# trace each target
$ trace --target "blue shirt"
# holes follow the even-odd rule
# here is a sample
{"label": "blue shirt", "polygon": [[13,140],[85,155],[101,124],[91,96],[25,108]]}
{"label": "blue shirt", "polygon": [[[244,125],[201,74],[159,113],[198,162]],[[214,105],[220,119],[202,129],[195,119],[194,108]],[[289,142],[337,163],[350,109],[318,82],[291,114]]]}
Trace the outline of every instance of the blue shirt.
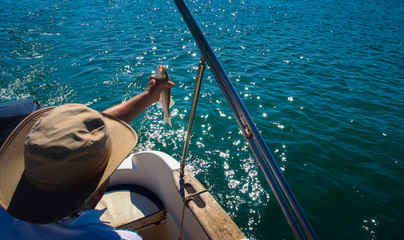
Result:
{"label": "blue shirt", "polygon": [[109,240],[121,239],[130,240],[141,240],[142,238],[135,232],[128,230],[118,230],[100,220],[100,217],[105,210],[93,210],[95,209],[81,211],[79,217],[75,218],[70,218],[67,220],[61,220],[54,223],[42,225],[33,224],[17,219],[10,215],[1,208],[0,209],[0,238],[6,240],[10,239],[35,240],[52,239],[56,240],[61,239],[70,239]]}

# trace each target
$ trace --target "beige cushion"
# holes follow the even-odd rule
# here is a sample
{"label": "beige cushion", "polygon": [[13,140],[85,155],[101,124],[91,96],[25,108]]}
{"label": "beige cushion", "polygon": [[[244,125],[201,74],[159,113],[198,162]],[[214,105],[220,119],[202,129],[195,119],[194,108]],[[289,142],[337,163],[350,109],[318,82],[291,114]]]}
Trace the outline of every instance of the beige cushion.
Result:
{"label": "beige cushion", "polygon": [[122,185],[119,187],[115,185],[113,190],[108,190],[96,207],[96,209],[107,209],[101,217],[101,220],[108,222],[115,228],[128,228],[135,230],[142,228],[150,224],[157,223],[164,218],[164,208],[160,200],[152,193],[148,190],[139,186],[127,185]]}

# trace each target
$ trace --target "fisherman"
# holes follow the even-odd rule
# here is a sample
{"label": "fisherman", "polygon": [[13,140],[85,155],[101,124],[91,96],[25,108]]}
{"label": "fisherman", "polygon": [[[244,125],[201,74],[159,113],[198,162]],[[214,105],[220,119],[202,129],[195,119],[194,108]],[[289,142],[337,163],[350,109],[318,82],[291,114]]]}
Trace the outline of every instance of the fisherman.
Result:
{"label": "fisherman", "polygon": [[175,85],[172,81],[157,82],[155,75],[152,75],[145,91],[127,101],[107,109],[101,113],[80,104],[69,104],[41,109],[26,117],[12,132],[0,150],[0,205],[4,209],[0,209],[0,239],[142,239],[137,233],[127,230],[118,230],[106,224],[99,219],[103,211],[94,209],[106,190],[109,178],[116,169],[137,143],[138,138],[135,132],[128,124],[149,106],[159,100],[162,91]]}

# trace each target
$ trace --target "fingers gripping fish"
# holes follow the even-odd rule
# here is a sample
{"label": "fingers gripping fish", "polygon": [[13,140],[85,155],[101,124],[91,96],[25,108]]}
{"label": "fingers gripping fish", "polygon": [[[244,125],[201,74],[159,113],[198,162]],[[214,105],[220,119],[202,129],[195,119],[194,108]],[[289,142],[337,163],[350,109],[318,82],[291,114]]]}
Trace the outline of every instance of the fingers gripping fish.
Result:
{"label": "fingers gripping fish", "polygon": [[[174,101],[171,97],[171,88],[167,88],[161,92],[159,102],[160,106],[164,111],[164,115],[163,124],[167,123],[172,127],[169,108],[174,105]],[[157,68],[156,73],[156,77],[157,81],[169,81],[168,75],[166,70],[163,65],[159,65]]]}

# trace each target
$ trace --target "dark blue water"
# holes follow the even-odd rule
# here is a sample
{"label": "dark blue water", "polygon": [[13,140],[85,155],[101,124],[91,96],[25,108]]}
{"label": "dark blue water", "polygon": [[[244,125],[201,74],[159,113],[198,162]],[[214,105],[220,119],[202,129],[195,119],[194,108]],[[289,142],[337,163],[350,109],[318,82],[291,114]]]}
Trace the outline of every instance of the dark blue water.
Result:
{"label": "dark blue water", "polygon": [[[383,1],[359,0],[335,1],[329,0],[307,1],[212,1],[187,2],[251,114],[317,234],[320,239],[399,239],[402,235],[404,216],[403,162],[404,158],[404,2],[399,0]],[[148,109],[131,124],[140,135],[139,149],[161,150],[180,160],[191,106],[200,53],[173,2],[159,1],[104,1],[98,0],[69,1],[0,1],[0,102],[35,97],[44,107],[74,102],[86,104],[99,111],[126,100],[142,91],[159,63],[166,65],[170,76],[177,84],[172,94],[176,102],[172,109],[173,128],[162,125],[162,111],[155,106]],[[250,239],[293,239],[293,235],[272,193],[239,130],[235,120],[211,73],[207,70],[204,77],[189,152],[188,168],[211,192]]]}

